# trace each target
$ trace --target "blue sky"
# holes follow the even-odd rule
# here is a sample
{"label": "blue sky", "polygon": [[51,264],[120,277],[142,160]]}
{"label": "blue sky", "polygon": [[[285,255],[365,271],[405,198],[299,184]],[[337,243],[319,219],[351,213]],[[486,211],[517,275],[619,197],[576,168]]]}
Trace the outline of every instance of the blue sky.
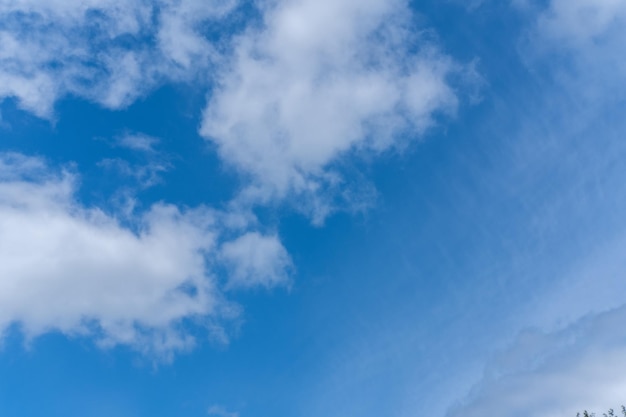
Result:
{"label": "blue sky", "polygon": [[265,0],[51,1],[0,1],[0,415],[32,417],[167,416],[262,417],[567,416],[586,408],[599,411],[625,403],[626,334],[622,325],[626,311],[626,177],[625,158],[626,60],[621,52],[626,33],[626,3],[620,0],[405,1],[401,0]]}

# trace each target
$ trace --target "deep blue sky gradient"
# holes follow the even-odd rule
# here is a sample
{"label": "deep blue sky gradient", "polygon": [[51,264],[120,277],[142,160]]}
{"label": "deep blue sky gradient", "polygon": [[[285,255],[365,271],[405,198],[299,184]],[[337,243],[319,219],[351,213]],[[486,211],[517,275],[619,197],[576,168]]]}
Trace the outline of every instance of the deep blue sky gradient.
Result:
{"label": "deep blue sky gradient", "polygon": [[[277,231],[292,258],[295,272],[292,287],[229,293],[229,297],[245,309],[240,321],[230,324],[233,338],[226,347],[201,336],[199,346],[164,363],[122,347],[101,350],[88,337],[48,334],[26,343],[16,328],[8,332],[0,352],[0,415],[9,417],[206,416],[210,405],[218,404],[244,417],[374,416],[439,415],[464,398],[472,384],[480,379],[486,362],[527,325],[523,312],[535,304],[573,268],[573,261],[591,253],[623,226],[622,168],[616,166],[622,147],[614,144],[621,135],[623,103],[573,133],[556,139],[548,132],[554,118],[546,109],[552,101],[574,106],[554,78],[549,65],[530,67],[523,57],[525,31],[531,17],[501,2],[488,2],[473,11],[453,2],[411,2],[426,27],[432,28],[443,50],[461,63],[473,62],[482,81],[470,88],[457,79],[461,104],[455,116],[439,118],[437,125],[402,151],[391,150],[377,156],[353,155],[342,163],[357,185],[376,188],[374,203],[365,212],[337,212],[318,227],[287,203],[256,209],[264,227]],[[237,173],[218,158],[215,148],[197,134],[207,90],[178,84],[164,85],[122,110],[108,110],[79,98],[69,97],[57,102],[55,121],[45,121],[19,109],[11,98],[2,102],[1,150],[45,157],[54,166],[70,166],[80,174],[80,202],[116,212],[116,193],[122,186],[134,189],[142,207],[161,201],[189,207],[204,204],[223,208],[243,185]],[[126,133],[141,133],[161,139],[156,146],[173,166],[156,186],[146,189],[97,165],[104,158],[122,158],[142,164],[142,155],[112,145],[115,138]]]}

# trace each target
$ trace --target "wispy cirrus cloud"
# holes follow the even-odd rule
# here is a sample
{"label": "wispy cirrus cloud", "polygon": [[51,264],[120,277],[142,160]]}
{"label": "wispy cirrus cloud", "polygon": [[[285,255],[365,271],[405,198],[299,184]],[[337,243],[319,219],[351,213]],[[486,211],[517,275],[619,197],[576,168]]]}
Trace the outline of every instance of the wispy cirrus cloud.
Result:
{"label": "wispy cirrus cloud", "polygon": [[612,106],[626,97],[626,90],[623,86],[626,79],[626,58],[619,52],[626,36],[626,5],[621,1],[605,0],[601,1],[581,0],[569,1],[553,0],[534,17],[526,38],[523,43],[523,52],[531,67],[538,66],[551,67],[554,82],[568,91],[572,100],[583,102],[593,110],[601,112],[607,111],[602,106]]}
{"label": "wispy cirrus cloud", "polygon": [[538,26],[541,32],[547,37],[564,42],[569,45],[580,45],[591,46],[596,42],[601,42],[616,31],[623,31],[623,22],[626,17],[626,4],[619,0],[552,0],[547,7],[538,18]]}
{"label": "wispy cirrus cloud", "polygon": [[626,225],[621,214],[626,207],[625,171],[622,162],[626,149],[621,139],[625,124],[620,112],[626,101],[624,85],[626,62],[621,52],[625,31],[626,8],[622,1],[552,1],[524,9],[529,22],[520,44],[521,57],[540,88],[524,96],[523,106],[533,109],[520,119],[520,127],[510,134],[516,141],[510,147],[515,175],[503,177],[526,208],[530,233],[524,236],[527,248],[536,247],[514,277],[531,282],[532,296],[517,307],[508,337],[515,336],[489,362],[470,394],[449,411],[448,416],[503,415],[545,417],[573,415],[585,409],[600,413],[623,404],[626,380],[619,370],[626,357],[626,333],[623,328],[626,266],[623,257]]}
{"label": "wispy cirrus cloud", "polygon": [[510,348],[502,352],[488,365],[485,377],[473,390],[466,402],[457,406],[448,416],[474,416],[497,415],[540,417],[574,416],[583,410],[602,412],[610,408],[618,409],[623,403],[626,390],[626,377],[622,371],[626,361],[626,346],[622,323],[626,317],[626,308],[623,306],[611,311],[586,317],[562,330],[551,333],[528,331],[522,333]]}
{"label": "wispy cirrus cloud", "polygon": [[[132,179],[135,186],[141,189],[147,189],[163,182],[163,174],[173,169],[172,157],[159,150],[160,139],[155,137],[138,132],[127,132],[113,138],[109,144],[114,148],[122,148],[130,151],[134,154],[132,160],[126,159],[121,157],[105,158],[98,162],[98,166],[107,171],[117,173],[122,177]],[[123,192],[128,192],[128,189]]]}

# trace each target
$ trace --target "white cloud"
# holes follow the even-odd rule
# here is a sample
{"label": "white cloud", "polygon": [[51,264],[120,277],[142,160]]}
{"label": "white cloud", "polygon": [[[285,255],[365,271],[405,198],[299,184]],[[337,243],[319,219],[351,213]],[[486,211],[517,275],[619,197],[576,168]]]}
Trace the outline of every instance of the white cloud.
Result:
{"label": "white cloud", "polygon": [[601,412],[611,408],[617,409],[623,402],[626,389],[626,376],[623,371],[626,361],[626,335],[623,324],[626,317],[626,305],[611,311],[583,318],[578,322],[558,332],[548,333],[529,331],[522,333],[514,345],[508,350],[500,354],[490,365],[483,380],[474,389],[468,400],[450,412],[448,416],[491,416],[500,415],[534,417],[574,416],[584,409]]}
{"label": "white cloud", "polygon": [[[451,409],[447,416],[485,416],[500,415],[538,417],[574,416],[585,408],[599,414],[625,403],[626,378],[621,370],[626,363],[626,334],[624,330],[626,282],[623,278],[626,271],[623,253],[626,225],[620,214],[626,206],[625,170],[622,163],[625,148],[623,140],[624,120],[617,109],[622,108],[626,97],[626,60],[622,51],[626,33],[626,5],[623,1],[551,0],[535,15],[522,43],[522,55],[540,89],[535,96],[531,91],[517,96],[523,99],[507,108],[519,111],[520,127],[500,126],[502,135],[512,137],[512,167],[518,166],[516,177],[499,176],[498,180],[512,189],[512,194],[522,197],[532,219],[522,238],[531,244],[519,246],[523,266],[514,276],[521,282],[526,281],[531,292],[521,307],[511,304],[507,309],[515,312],[506,336],[493,345],[519,333],[518,338],[486,365],[485,373],[468,397]],[[525,260],[524,251],[533,246],[537,248]],[[505,298],[515,300],[518,294],[505,294]],[[530,6],[525,12],[536,13]]]}
{"label": "white cloud", "polygon": [[215,52],[202,33],[202,24],[222,17],[235,5],[234,1],[215,0],[210,2],[167,0],[152,2],[143,0],[119,1],[57,1],[21,0],[0,3],[0,98],[15,97],[20,106],[42,117],[52,117],[54,102],[66,95],[76,95],[95,101],[106,107],[117,108],[126,106],[159,83],[168,80],[196,80],[210,65]]}
{"label": "white cloud", "polygon": [[[54,329],[69,334],[92,334],[104,345],[126,344],[138,349],[163,354],[191,347],[195,340],[184,331],[186,321],[210,328],[233,308],[224,298],[213,270],[219,267],[221,252],[230,253],[251,235],[232,221],[243,216],[236,213],[221,213],[204,207],[183,210],[160,202],[134,218],[132,228],[123,226],[116,218],[100,210],[82,206],[75,200],[76,178],[72,174],[53,172],[42,160],[15,154],[2,154],[0,158],[0,316],[0,332],[17,323],[29,338]],[[234,268],[236,280],[240,261],[246,273],[247,286],[281,284],[286,274],[281,268],[288,263],[288,258],[276,236],[263,236],[254,232],[261,249],[249,247],[230,256],[227,268]],[[231,242],[222,235],[227,231],[229,235],[242,235]],[[270,272],[278,274],[280,279],[269,277]]]}
{"label": "white cloud", "polygon": [[210,407],[209,408],[207,412],[209,416],[220,417],[238,417],[240,413],[228,411],[225,407],[218,405],[214,405]]}
{"label": "white cloud", "polygon": [[250,232],[238,238],[223,245],[220,254],[221,258],[230,269],[229,280],[227,284],[227,288],[248,288],[261,285],[268,288],[286,284],[289,280],[288,272],[291,266],[290,257],[276,235],[267,236],[262,235],[257,232]]}
{"label": "white cloud", "polygon": [[119,136],[115,139],[115,145],[133,150],[140,151],[148,153],[155,153],[155,147],[160,141],[159,139],[152,136],[141,133],[126,133],[126,134]]}
{"label": "white cloud", "polygon": [[593,118],[608,110],[602,106],[612,106],[626,98],[626,58],[622,51],[626,35],[626,2],[619,0],[552,0],[538,15],[523,48],[525,57],[533,67],[542,69],[548,67],[555,83],[564,87],[572,100],[589,109],[587,113]]}
{"label": "white cloud", "polygon": [[[253,185],[243,194],[245,199],[267,201],[291,193],[318,193],[341,182],[341,178],[329,168],[341,156],[354,150],[383,151],[410,137],[421,134],[434,123],[434,114],[455,112],[457,98],[449,83],[449,77],[459,69],[452,60],[438,51],[425,33],[416,33],[408,6],[404,1],[372,0],[286,0],[274,2],[262,2],[263,26],[249,30],[235,40],[232,62],[222,71],[218,87],[212,96],[205,112],[201,133],[216,144],[223,159],[250,177]],[[322,202],[315,200],[321,207],[310,209],[316,211],[328,210]]]}
{"label": "white cloud", "polygon": [[[533,300],[517,311],[516,318],[509,322],[511,336],[516,335],[507,348],[492,356],[484,368],[483,374],[474,385],[468,396],[451,408],[447,415],[451,417],[497,415],[538,417],[576,416],[577,411],[587,410],[601,413],[626,403],[626,376],[623,371],[626,360],[626,332],[623,325],[626,314],[624,299],[626,292],[626,282],[623,278],[626,268],[623,253],[625,237],[623,222],[611,222],[614,228],[621,230],[621,236],[612,239],[603,234],[585,233],[585,253],[575,260],[575,250],[569,250],[568,272],[561,271],[554,276],[554,266],[541,265],[537,256],[533,265],[527,269],[527,273],[551,279],[549,284],[537,282],[533,285]],[[567,224],[584,229],[590,221],[593,227],[601,229],[600,221],[589,220],[572,225],[571,219]],[[604,212],[609,208],[595,206],[594,216],[610,216]],[[558,244],[567,246],[566,237],[562,236]],[[563,210],[561,216],[571,216],[571,211]],[[548,248],[549,253],[556,254],[557,250]]]}
{"label": "white cloud", "polygon": [[[369,199],[345,190],[343,178],[336,166],[342,157],[353,152],[379,153],[402,145],[425,132],[440,114],[454,114],[458,99],[449,82],[462,68],[439,51],[429,32],[414,29],[409,5],[403,0],[284,0],[258,3],[263,16],[263,27],[252,27],[234,40],[232,54],[221,56],[205,35],[206,24],[222,18],[236,5],[234,1],[96,1],[26,0],[0,3],[0,98],[16,97],[18,105],[42,117],[53,117],[55,101],[70,94],[89,99],[109,108],[123,108],[161,82],[209,79],[208,70],[217,68],[218,82],[205,111],[201,133],[214,142],[222,158],[244,174],[246,187],[230,215],[205,208],[186,210],[160,203],[138,216],[130,202],[124,225],[113,215],[81,205],[75,198],[76,176],[55,174],[41,160],[4,155],[0,159],[7,172],[0,180],[0,254],[9,254],[6,261],[0,256],[1,295],[0,330],[17,322],[30,336],[51,330],[94,334],[105,344],[125,344],[164,352],[188,347],[194,342],[183,330],[186,320],[205,324],[219,317],[225,302],[214,271],[227,271],[226,290],[288,285],[291,261],[276,235],[254,232],[236,207],[273,203],[293,194],[318,223],[333,210],[336,194],[356,205]],[[107,160],[102,165],[115,166],[150,186],[168,166],[149,164],[142,170],[120,160]],[[154,144],[146,137],[124,137],[120,144],[150,153]]]}
{"label": "white cloud", "polygon": [[238,0],[214,0],[210,2],[203,0],[170,0],[164,2],[160,16],[159,29],[157,34],[160,49],[179,66],[185,68],[190,68],[211,58],[215,48],[202,35],[202,22],[222,18],[237,5]]}
{"label": "white cloud", "polygon": [[130,178],[134,180],[140,188],[146,189],[156,185],[163,181],[162,174],[171,169],[171,164],[166,161],[151,160],[142,164],[133,164],[121,158],[105,158],[98,163],[98,166],[107,170],[115,172],[124,177]]}
{"label": "white cloud", "polygon": [[[432,126],[438,113],[454,113],[458,100],[448,80],[462,69],[439,51],[429,32],[415,28],[410,8],[405,0],[322,0],[285,0],[256,3],[264,19],[260,28],[252,18],[242,36],[228,22],[229,13],[239,4],[236,0],[186,0],[76,1],[25,0],[0,3],[0,98],[16,97],[18,105],[41,117],[53,118],[55,101],[68,95],[83,97],[109,108],[123,108],[161,83],[173,81],[204,83],[218,82],[206,108],[201,133],[217,144],[220,155],[247,177],[247,185],[239,200],[245,205],[277,201],[292,193],[298,194],[301,208],[311,214],[315,222],[321,222],[339,201],[348,200],[357,207],[369,197],[347,192],[343,177],[332,168],[344,154],[356,151],[380,152],[408,141]],[[210,24],[220,29],[219,40],[209,38]]]}
{"label": "white cloud", "polygon": [[623,24],[626,17],[626,3],[622,0],[552,0],[547,9],[539,18],[539,27],[545,34],[562,41],[580,44],[599,41],[608,32],[614,29],[623,29]]}
{"label": "white cloud", "polygon": [[[139,188],[145,189],[154,186],[163,182],[162,174],[171,170],[173,166],[171,162],[171,157],[165,153],[158,150],[160,139],[152,136],[141,133],[133,133],[127,132],[114,138],[110,143],[113,147],[125,148],[135,152],[134,157],[130,160],[119,157],[113,158],[105,158],[98,162],[98,166],[110,172],[114,172],[126,178],[133,180]],[[129,193],[131,187],[128,187],[120,192],[123,195]]]}

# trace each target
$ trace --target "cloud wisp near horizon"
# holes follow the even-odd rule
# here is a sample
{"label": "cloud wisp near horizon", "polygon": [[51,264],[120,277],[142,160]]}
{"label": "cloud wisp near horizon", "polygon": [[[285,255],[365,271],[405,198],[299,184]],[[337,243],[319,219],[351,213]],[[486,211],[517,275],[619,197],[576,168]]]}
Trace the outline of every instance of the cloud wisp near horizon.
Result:
{"label": "cloud wisp near horizon", "polygon": [[[626,37],[626,3],[621,0],[478,1],[316,0],[0,1],[0,355],[0,414],[29,416],[170,415],[207,416],[478,416],[502,414],[539,417],[571,416],[584,409],[600,411],[625,403],[626,332],[621,329],[625,310],[626,175],[623,112],[626,107],[626,60],[620,50]],[[23,403],[26,384],[18,375],[32,375],[42,402]],[[49,367],[76,360],[88,373]],[[71,393],[72,386],[86,386],[89,401]],[[139,362],[146,360],[156,366],[149,373]]]}

